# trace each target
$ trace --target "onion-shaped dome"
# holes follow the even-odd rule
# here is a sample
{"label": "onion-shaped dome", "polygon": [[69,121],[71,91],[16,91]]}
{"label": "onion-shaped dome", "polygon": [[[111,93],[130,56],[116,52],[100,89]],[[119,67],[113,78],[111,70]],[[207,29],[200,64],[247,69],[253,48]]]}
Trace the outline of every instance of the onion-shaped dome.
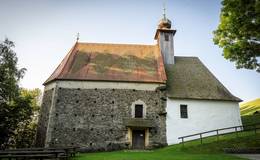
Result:
{"label": "onion-shaped dome", "polygon": [[159,22],[158,27],[160,29],[171,29],[171,21],[170,20],[166,18],[162,18]]}

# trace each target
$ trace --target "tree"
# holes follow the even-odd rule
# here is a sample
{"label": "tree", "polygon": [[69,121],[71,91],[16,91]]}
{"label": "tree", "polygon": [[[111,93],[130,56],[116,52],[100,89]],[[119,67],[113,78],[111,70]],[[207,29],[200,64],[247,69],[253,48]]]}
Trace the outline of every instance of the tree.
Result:
{"label": "tree", "polygon": [[13,51],[14,43],[5,38],[4,42],[0,43],[0,132],[0,149],[6,148],[9,141],[10,141],[10,137],[14,135],[19,123],[23,122],[31,118],[33,111],[31,106],[32,100],[32,96],[22,96],[18,85],[19,81],[23,76],[25,72],[26,68],[18,69],[17,64],[18,59],[15,52]]}
{"label": "tree", "polygon": [[218,45],[223,49],[223,57],[235,63],[237,68],[255,69],[260,72],[260,15],[260,0],[222,0],[222,6],[220,17],[220,23],[218,26],[217,30],[213,31],[214,35],[213,42]]}
{"label": "tree", "polygon": [[19,92],[19,88],[18,83],[21,78],[23,78],[24,74],[26,70],[25,68],[19,69],[18,70],[17,64],[18,58],[16,57],[16,53],[11,49],[14,47],[14,43],[13,42],[8,40],[7,38],[4,42],[0,44],[0,96],[2,100],[3,101],[7,102],[11,102],[14,98],[18,96]]}
{"label": "tree", "polygon": [[[18,125],[15,131],[13,136],[9,139],[9,146],[11,146],[17,148],[29,148],[34,146],[35,142],[38,117],[39,113],[40,106],[41,90],[37,88],[32,90],[23,88],[21,89],[20,90],[20,96],[26,98],[26,97],[30,97],[30,106],[33,112],[30,116],[31,117],[27,119],[18,123]],[[11,142],[10,140],[11,138]]]}
{"label": "tree", "polygon": [[5,105],[1,105],[0,112],[0,131],[1,129],[0,135],[0,139],[1,149],[6,149],[4,148],[9,147],[9,144],[13,144],[12,137],[15,136],[16,131],[18,127],[21,122],[25,122],[31,118],[29,117],[33,114],[32,109],[30,105],[31,101],[31,97],[25,97],[17,96],[10,104],[6,103],[3,104]]}
{"label": "tree", "polygon": [[[35,114],[38,114],[38,112],[40,108],[40,104],[42,92],[41,91],[39,88],[31,89],[21,88],[20,90],[20,94],[22,97],[26,97],[30,96],[32,98],[31,101],[31,106]],[[37,118],[37,115],[33,115],[36,116]]]}

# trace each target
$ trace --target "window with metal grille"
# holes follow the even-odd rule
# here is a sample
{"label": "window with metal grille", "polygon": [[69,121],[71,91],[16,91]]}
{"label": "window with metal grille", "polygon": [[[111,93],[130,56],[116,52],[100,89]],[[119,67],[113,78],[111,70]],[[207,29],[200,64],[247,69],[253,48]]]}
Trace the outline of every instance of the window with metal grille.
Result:
{"label": "window with metal grille", "polygon": [[142,118],[143,116],[143,105],[135,105],[135,118]]}
{"label": "window with metal grille", "polygon": [[166,34],[164,35],[165,41],[169,41],[169,35]]}
{"label": "window with metal grille", "polygon": [[181,104],[180,107],[180,117],[183,118],[188,118],[188,116],[187,105],[185,105]]}

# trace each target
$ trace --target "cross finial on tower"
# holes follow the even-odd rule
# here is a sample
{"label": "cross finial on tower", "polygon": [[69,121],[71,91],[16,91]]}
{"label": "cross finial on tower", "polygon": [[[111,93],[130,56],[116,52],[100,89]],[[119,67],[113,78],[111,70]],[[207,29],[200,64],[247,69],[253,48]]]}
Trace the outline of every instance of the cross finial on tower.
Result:
{"label": "cross finial on tower", "polygon": [[80,36],[78,32],[77,35],[76,41],[78,42],[79,38],[79,37]]}
{"label": "cross finial on tower", "polygon": [[166,19],[166,12],[165,1],[163,4],[163,17],[165,21]]}

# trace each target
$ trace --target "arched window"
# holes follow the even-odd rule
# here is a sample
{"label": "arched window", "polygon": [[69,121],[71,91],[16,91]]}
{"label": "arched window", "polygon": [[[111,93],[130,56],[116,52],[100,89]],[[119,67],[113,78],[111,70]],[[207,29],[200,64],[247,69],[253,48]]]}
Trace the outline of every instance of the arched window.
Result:
{"label": "arched window", "polygon": [[146,110],[147,106],[146,105],[143,101],[139,100],[138,100],[134,102],[133,102],[131,106],[131,110],[132,118],[145,118],[146,116]]}

